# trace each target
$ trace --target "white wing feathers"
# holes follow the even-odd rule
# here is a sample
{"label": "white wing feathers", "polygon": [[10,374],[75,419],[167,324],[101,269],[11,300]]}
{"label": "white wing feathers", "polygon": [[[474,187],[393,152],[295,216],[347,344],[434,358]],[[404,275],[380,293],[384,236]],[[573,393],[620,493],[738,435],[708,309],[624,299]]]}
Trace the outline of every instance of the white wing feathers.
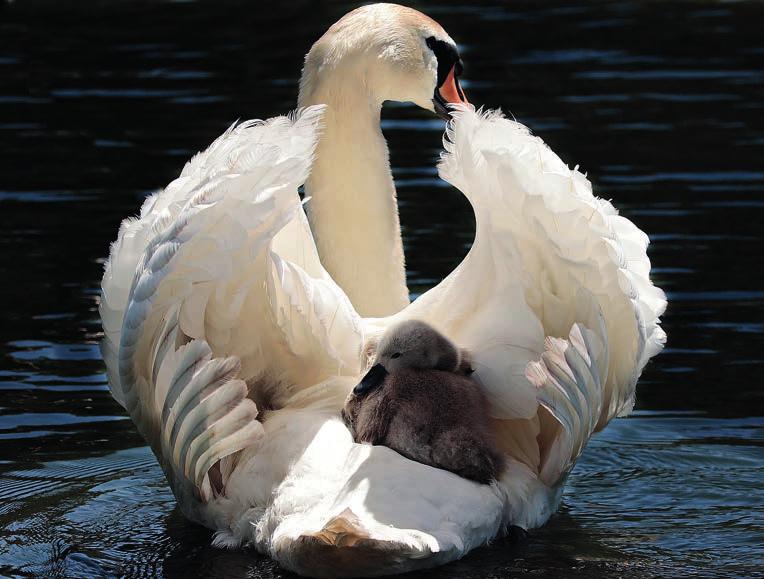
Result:
{"label": "white wing feathers", "polygon": [[607,350],[595,333],[580,325],[575,323],[567,340],[551,337],[546,338],[545,350],[539,361],[530,363],[526,370],[526,376],[538,389],[539,403],[562,425],[552,433],[546,432],[542,459],[539,470],[539,478],[549,486],[553,486],[569,472],[595,430],[600,415],[604,390],[602,381],[606,367]]}
{"label": "white wing feathers", "polygon": [[566,430],[568,453],[553,468],[564,473],[593,431],[603,427],[612,417],[628,413],[633,405],[635,383],[648,359],[660,351],[666,338],[658,322],[666,304],[665,296],[649,279],[650,263],[645,252],[649,238],[607,202],[594,196],[589,181],[575,169],[569,169],[540,139],[531,135],[527,128],[493,111],[484,113],[461,106],[448,128],[439,169],[441,177],[461,190],[474,206],[477,228],[475,243],[465,260],[447,279],[412,305],[410,313],[430,320],[474,352],[477,367],[476,378],[484,384],[497,419],[534,418],[540,402]]}
{"label": "white wing feathers", "polygon": [[[209,470],[217,461],[249,445],[263,434],[255,403],[274,406],[300,389],[336,373],[357,373],[362,324],[346,298],[321,267],[307,229],[296,188],[307,178],[323,107],[311,107],[292,118],[280,117],[264,122],[247,122],[231,128],[185,166],[180,177],[144,204],[139,220],[125,220],[106,267],[101,305],[105,336],[102,347],[114,396],[127,409],[163,464],[176,491],[185,493],[187,482],[203,500],[210,497]],[[290,248],[300,247],[302,254],[291,262],[283,259],[274,251],[274,237],[287,226],[292,230]]]}
{"label": "white wing feathers", "polygon": [[[515,274],[522,278],[527,302],[541,321],[546,335],[565,336],[584,310],[600,310],[605,326],[600,340],[609,345],[610,356],[606,387],[610,403],[602,408],[601,425],[613,416],[628,411],[633,403],[634,385],[647,360],[661,349],[665,339],[658,317],[666,307],[665,294],[649,280],[650,263],[646,253],[648,237],[628,220],[619,216],[610,202],[594,197],[589,181],[575,169],[571,170],[537,137],[533,137],[525,126],[504,118],[497,112],[482,113],[466,110],[456,111],[458,120],[450,127],[440,168],[441,176],[462,189],[475,207],[479,233],[485,220],[496,234],[499,227],[514,238],[516,253],[522,261]],[[596,332],[600,327],[590,326]]]}
{"label": "white wing feathers", "polygon": [[[250,445],[262,435],[262,425],[256,421],[257,409],[253,401],[247,398],[248,390],[245,382],[236,378],[241,367],[237,358],[213,358],[208,344],[201,340],[194,340],[175,348],[179,327],[176,308],[167,318],[164,327],[158,335],[156,354],[151,358],[157,363],[152,372],[154,388],[154,409],[161,410],[153,418],[158,421],[159,441],[154,440],[152,447],[162,449],[157,454],[174,488],[183,493],[186,489],[197,490],[199,497],[206,501],[212,496],[211,484],[207,476],[212,466],[220,460]],[[220,484],[226,484],[225,473],[220,472]]]}

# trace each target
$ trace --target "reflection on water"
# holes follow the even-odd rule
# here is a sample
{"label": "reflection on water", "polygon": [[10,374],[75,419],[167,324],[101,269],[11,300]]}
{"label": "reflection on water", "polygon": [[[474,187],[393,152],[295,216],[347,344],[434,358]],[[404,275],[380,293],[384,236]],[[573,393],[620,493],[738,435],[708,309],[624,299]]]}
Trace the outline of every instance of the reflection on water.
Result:
{"label": "reflection on water", "polygon": [[[501,541],[427,577],[753,575],[762,560],[762,397],[764,326],[761,262],[764,209],[764,91],[762,19],[761,3],[661,3],[489,2],[479,8],[445,1],[419,7],[437,18],[463,45],[471,101],[505,108],[540,135],[567,161],[585,168],[601,196],[609,198],[653,238],[650,255],[658,284],[669,292],[670,304],[665,320],[670,347],[648,367],[640,384],[636,416],[615,422],[595,438],[570,478],[561,512],[522,545]],[[259,10],[250,3],[228,0],[218,3],[66,5],[42,1],[0,5],[0,269],[4,277],[0,326],[0,524],[0,574],[72,577],[125,576],[278,577],[287,575],[257,553],[212,550],[209,532],[183,520],[151,454],[108,392],[96,345],[100,331],[96,307],[103,258],[122,218],[136,211],[144,195],[175,177],[186,158],[207,144],[237,117],[269,116],[293,108],[302,55],[324,28],[352,6],[346,2],[296,3]],[[474,221],[468,204],[456,191],[438,181],[434,171],[442,124],[407,106],[389,106],[384,123],[398,185],[411,291],[415,296],[441,279],[462,258],[472,240]]]}

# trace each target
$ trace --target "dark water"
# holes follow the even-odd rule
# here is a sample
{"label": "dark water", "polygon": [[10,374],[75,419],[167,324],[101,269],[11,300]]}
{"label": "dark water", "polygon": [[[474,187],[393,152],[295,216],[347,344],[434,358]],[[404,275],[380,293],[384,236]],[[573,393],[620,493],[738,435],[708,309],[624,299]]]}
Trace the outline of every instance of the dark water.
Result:
{"label": "dark water", "polygon": [[[427,577],[555,577],[752,576],[762,573],[764,477],[762,382],[764,378],[764,247],[764,4],[700,2],[610,3],[524,2],[414,4],[440,21],[463,46],[468,91],[473,102],[504,107],[541,136],[566,160],[587,170],[601,196],[608,197],[651,236],[655,280],[669,293],[668,348],[644,371],[634,417],[616,421],[594,439],[571,476],[561,512],[519,547],[503,540]],[[135,2],[65,3],[28,1],[0,5],[0,369],[0,575],[62,577],[279,577],[287,575],[253,552],[227,552],[209,548],[210,533],[183,520],[148,449],[108,393],[96,344],[100,330],[96,308],[102,264],[121,218],[135,212],[146,193],[171,181],[191,154],[205,146],[235,118],[266,117],[293,108],[302,54],[327,26],[353,5],[342,3],[157,3]],[[412,107],[390,106],[385,122],[398,184],[412,292],[419,293],[442,278],[464,255],[474,234],[471,211],[459,194],[437,181],[433,170],[442,124]]]}

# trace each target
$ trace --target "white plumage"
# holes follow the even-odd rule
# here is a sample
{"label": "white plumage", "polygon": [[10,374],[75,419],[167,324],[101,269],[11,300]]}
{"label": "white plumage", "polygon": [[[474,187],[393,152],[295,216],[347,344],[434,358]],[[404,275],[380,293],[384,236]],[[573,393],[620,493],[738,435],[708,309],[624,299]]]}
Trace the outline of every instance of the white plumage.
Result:
{"label": "white plumage", "polygon": [[[296,189],[307,180],[326,114],[325,106],[311,106],[292,116],[235,125],[188,163],[178,179],[145,202],[139,218],[124,221],[107,263],[100,307],[105,335],[102,348],[114,397],[126,408],[159,459],[185,515],[218,531],[217,545],[253,544],[288,568],[310,575],[376,575],[430,566],[452,560],[496,536],[508,523],[530,528],[543,524],[557,507],[564,480],[592,433],[632,408],[636,381],[648,359],[660,350],[665,339],[657,318],[665,307],[664,294],[650,283],[646,235],[592,192],[587,178],[567,166],[528,129],[493,112],[482,113],[461,106],[448,128],[439,174],[468,197],[476,214],[476,239],[467,257],[444,281],[394,316],[363,319],[323,267]],[[491,401],[494,428],[510,464],[497,484],[486,486],[408,460],[386,448],[354,444],[338,413],[363,370],[365,349],[389,323],[410,317],[424,319],[474,354],[475,377]]]}

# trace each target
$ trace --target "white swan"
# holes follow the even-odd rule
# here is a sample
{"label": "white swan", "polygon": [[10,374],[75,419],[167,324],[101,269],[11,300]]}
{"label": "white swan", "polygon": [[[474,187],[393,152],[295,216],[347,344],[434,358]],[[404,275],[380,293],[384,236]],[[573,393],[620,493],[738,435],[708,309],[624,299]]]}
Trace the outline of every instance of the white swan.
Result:
{"label": "white swan", "polygon": [[[308,53],[300,88],[301,113],[234,126],[188,163],[179,178],[144,203],[139,218],[124,221],[106,266],[100,308],[105,334],[102,348],[114,397],[126,408],[155,453],[186,516],[217,531],[216,545],[252,544],[285,567],[307,575],[377,575],[436,565],[459,557],[500,533],[509,524],[530,528],[543,524],[557,507],[565,478],[592,433],[632,407],[635,383],[647,360],[660,349],[665,337],[658,324],[665,295],[650,283],[646,236],[607,202],[594,197],[586,177],[571,169],[525,128],[493,112],[482,114],[462,105],[449,127],[439,175],[466,194],[476,213],[477,235],[468,256],[441,284],[408,305],[395,195],[385,142],[378,124],[383,100],[411,101],[431,110],[464,99],[455,76],[459,69],[457,47],[438,24],[412,9],[376,4],[353,11],[330,28]],[[412,317],[425,320],[474,354],[475,377],[485,389],[508,466],[496,485],[486,486],[407,460],[387,448],[355,444],[339,416],[343,401],[363,370],[365,348],[390,322]],[[309,196],[310,228],[296,190],[304,182]]]}

